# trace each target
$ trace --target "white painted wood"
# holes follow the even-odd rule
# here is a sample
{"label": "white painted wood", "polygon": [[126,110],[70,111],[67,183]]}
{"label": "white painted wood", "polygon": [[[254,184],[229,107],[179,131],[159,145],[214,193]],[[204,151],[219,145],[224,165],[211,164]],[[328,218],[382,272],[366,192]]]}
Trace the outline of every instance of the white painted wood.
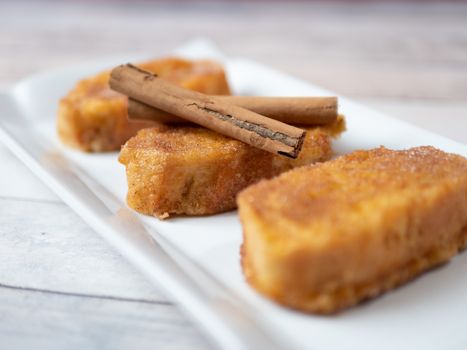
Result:
{"label": "white painted wood", "polygon": [[23,199],[5,199],[0,196],[0,254],[2,261],[0,268],[0,284],[72,293],[86,294],[155,301],[167,301],[161,295],[121,258],[119,254],[108,248],[101,238],[64,204],[60,202],[31,201]]}
{"label": "white painted wood", "polygon": [[405,98],[426,98],[466,100],[467,92],[467,27],[465,23],[467,4],[374,4],[362,3],[342,4],[305,3],[299,4],[250,4],[246,1],[239,4],[189,4],[174,6],[153,2],[138,3],[130,2],[101,2],[97,3],[44,1],[36,2],[23,1],[3,3],[0,17],[0,45],[9,55],[0,55],[0,76],[4,76],[2,84],[8,84],[32,72],[47,68],[61,66],[123,52],[152,52],[157,56],[197,35],[209,36],[229,55],[241,55],[256,59],[342,93],[353,96],[371,96]]}
{"label": "white painted wood", "polygon": [[49,350],[62,349],[165,349],[175,350],[190,349],[207,349],[211,347],[172,305],[155,302],[139,302],[94,298],[21,289],[1,288],[0,293],[0,348],[5,349],[45,349]]}
{"label": "white painted wood", "polygon": [[[173,5],[156,2],[63,2],[47,0],[0,2],[0,90],[34,72],[127,52],[161,55],[195,36],[209,36],[228,54],[250,57],[325,87],[358,99],[395,116],[462,142],[467,142],[464,129],[456,126],[465,124],[467,105],[467,4],[378,4],[364,3],[344,4],[304,3],[292,5],[285,3],[222,3]],[[101,349],[153,348],[158,349],[201,349],[209,347],[207,343],[173,306],[129,266],[4,148],[0,146],[1,173],[0,180],[0,348]]]}

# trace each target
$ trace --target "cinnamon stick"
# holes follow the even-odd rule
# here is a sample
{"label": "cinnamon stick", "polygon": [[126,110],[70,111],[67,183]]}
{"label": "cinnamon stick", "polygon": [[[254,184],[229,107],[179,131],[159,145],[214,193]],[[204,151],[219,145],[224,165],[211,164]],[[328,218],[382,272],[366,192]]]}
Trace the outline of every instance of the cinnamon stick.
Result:
{"label": "cinnamon stick", "polygon": [[[248,96],[210,96],[210,98],[220,102],[236,105],[273,119],[281,121],[288,124],[301,125],[322,125],[331,123],[337,119],[337,97],[270,97]],[[128,104],[128,118],[134,120],[149,120],[173,124],[186,123],[187,121],[155,108],[134,99],[130,98]]]}
{"label": "cinnamon stick", "polygon": [[226,103],[220,102],[207,95],[182,88],[160,79],[156,75],[129,64],[116,67],[111,72],[109,84],[112,89],[146,104],[223,134],[264,150],[293,158],[297,157],[301,149],[305,135],[305,130],[274,120],[240,107]]}

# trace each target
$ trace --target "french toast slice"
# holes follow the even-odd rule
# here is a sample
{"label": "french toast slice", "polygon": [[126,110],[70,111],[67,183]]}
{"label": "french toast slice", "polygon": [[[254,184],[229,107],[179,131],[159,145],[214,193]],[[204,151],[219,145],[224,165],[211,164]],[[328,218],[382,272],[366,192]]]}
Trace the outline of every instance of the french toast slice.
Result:
{"label": "french toast slice", "polygon": [[242,265],[246,280],[263,295],[285,306],[313,313],[332,313],[378,295],[413,278],[429,268],[447,261],[467,245],[467,159],[457,155],[445,153],[432,147],[419,147],[401,151],[394,151],[382,147],[368,151],[357,151],[328,162],[292,170],[273,179],[260,182],[242,191],[237,198],[240,218],[243,226]]}
{"label": "french toast slice", "polygon": [[[139,130],[145,127],[154,126],[154,122],[136,121],[128,121],[127,116],[127,97],[111,90],[108,85],[110,72],[106,71],[89,78],[80,81],[59,103],[57,126],[58,135],[63,143],[71,147],[90,152],[98,152],[119,150],[122,145]],[[215,62],[206,60],[192,61],[176,58],[163,58],[139,64],[139,67],[157,74],[162,78],[186,88],[209,94],[217,94],[221,95],[230,93],[229,88],[223,68]]]}
{"label": "french toast slice", "polygon": [[294,167],[329,159],[332,153],[331,138],[338,135],[344,128],[344,119],[340,116],[334,124],[309,129],[298,159],[291,159],[261,150],[201,127],[190,127],[160,126],[141,130],[123,146],[118,160],[126,166],[128,186],[127,202],[130,207],[141,213],[163,218],[173,215],[202,215],[218,213],[236,208],[235,196],[239,191],[263,178],[269,178]]}

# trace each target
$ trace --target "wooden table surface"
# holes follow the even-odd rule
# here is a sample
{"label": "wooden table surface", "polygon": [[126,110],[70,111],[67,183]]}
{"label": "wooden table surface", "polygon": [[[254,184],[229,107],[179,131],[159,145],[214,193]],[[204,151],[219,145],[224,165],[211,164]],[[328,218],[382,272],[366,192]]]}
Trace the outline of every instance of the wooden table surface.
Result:
{"label": "wooden table surface", "polygon": [[[17,80],[35,72],[128,52],[161,55],[197,36],[208,36],[227,54],[252,58],[363,102],[371,106],[461,142],[467,143],[467,4],[457,3],[372,4],[368,3],[340,4],[306,3],[295,4],[262,2],[251,4],[225,1],[215,4],[129,2],[64,2],[48,1],[0,2],[0,89],[6,89]],[[16,181],[0,180],[0,349],[89,349],[206,349],[211,347],[204,337],[165,296],[147,282],[31,173],[4,147],[0,145],[0,164]]]}

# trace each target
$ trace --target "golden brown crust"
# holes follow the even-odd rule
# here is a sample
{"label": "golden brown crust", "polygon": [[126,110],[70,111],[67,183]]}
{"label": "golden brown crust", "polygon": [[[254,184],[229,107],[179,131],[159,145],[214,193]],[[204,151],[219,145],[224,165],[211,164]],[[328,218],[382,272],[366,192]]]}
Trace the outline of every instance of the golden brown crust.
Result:
{"label": "golden brown crust", "polygon": [[242,264],[247,281],[263,294],[289,307],[316,313],[331,313],[377,295],[415,277],[426,269],[446,261],[467,245],[467,160],[460,156],[445,153],[430,147],[419,147],[404,151],[393,151],[383,148],[367,151],[358,151],[329,162],[293,170],[269,181],[263,181],[242,191],[238,197],[239,212],[245,236],[242,251]]}
{"label": "golden brown crust", "polygon": [[[204,128],[159,126],[142,130],[134,137],[128,141],[122,149],[119,160],[126,168],[128,183],[128,191],[127,200],[130,207],[142,213],[163,218],[173,214],[202,215],[218,213],[236,208],[235,197],[239,191],[263,178],[269,178],[294,167],[329,159],[332,153],[329,127],[316,127],[309,130],[300,156],[294,160],[271,154]],[[342,116],[336,122],[334,135],[343,130],[344,124]]]}
{"label": "golden brown crust", "polygon": [[[145,127],[155,126],[154,122],[134,121],[127,121],[127,97],[108,89],[109,72],[104,72],[79,82],[65,97],[60,100],[57,123],[58,134],[63,143],[71,147],[90,152],[112,151],[116,150],[139,130]],[[175,58],[165,58],[147,62],[137,65],[142,68],[158,74],[165,79],[190,89],[210,94],[226,94],[230,93],[224,72],[221,66],[211,61],[191,61]]]}

